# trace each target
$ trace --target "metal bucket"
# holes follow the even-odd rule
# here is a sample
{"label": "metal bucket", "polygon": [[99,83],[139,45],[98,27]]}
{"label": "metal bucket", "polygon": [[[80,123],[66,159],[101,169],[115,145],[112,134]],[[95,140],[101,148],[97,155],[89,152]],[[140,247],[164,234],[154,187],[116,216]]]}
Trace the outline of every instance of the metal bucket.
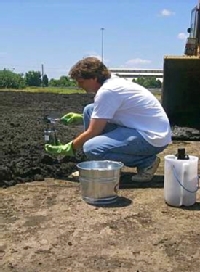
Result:
{"label": "metal bucket", "polygon": [[117,193],[119,186],[120,169],[123,167],[123,163],[119,162],[112,161],[106,160],[100,161],[90,161],[79,163],[77,166],[79,170],[79,177],[81,192],[82,197],[87,203],[95,205],[104,205],[112,203],[117,200]]}

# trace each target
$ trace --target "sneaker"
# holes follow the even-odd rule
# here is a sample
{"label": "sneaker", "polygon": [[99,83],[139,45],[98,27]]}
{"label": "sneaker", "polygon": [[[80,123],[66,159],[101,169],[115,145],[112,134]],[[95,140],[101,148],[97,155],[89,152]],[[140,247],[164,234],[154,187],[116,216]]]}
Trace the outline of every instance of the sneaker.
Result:
{"label": "sneaker", "polygon": [[153,164],[146,168],[141,169],[137,169],[137,174],[133,176],[132,177],[132,181],[137,181],[142,182],[142,181],[146,182],[150,181],[153,177],[156,171],[159,166],[160,162],[160,158],[158,157],[156,157],[156,159],[153,163]]}
{"label": "sneaker", "polygon": [[79,171],[74,171],[76,172],[73,172],[68,176],[70,179],[77,180],[78,182],[79,178]]}

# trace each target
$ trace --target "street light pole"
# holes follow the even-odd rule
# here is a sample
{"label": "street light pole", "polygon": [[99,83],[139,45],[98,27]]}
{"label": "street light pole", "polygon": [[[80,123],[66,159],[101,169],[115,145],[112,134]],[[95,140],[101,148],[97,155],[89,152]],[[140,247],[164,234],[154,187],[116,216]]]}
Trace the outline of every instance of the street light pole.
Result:
{"label": "street light pole", "polygon": [[101,60],[103,63],[103,59],[104,55],[103,56],[104,52],[104,37],[103,33],[105,29],[106,28],[102,28],[100,29],[102,33],[101,38]]}

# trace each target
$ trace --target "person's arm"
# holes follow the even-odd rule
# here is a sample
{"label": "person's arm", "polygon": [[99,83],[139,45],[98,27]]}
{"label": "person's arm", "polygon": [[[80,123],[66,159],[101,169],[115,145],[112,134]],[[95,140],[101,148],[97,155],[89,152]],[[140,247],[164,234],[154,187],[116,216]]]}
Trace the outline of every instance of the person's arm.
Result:
{"label": "person's arm", "polygon": [[58,155],[73,156],[71,157],[75,156],[76,152],[75,151],[83,146],[84,143],[88,140],[102,133],[103,130],[107,122],[107,120],[105,119],[91,119],[89,127],[86,131],[81,134],[76,138],[72,141],[66,144],[62,144],[60,143],[57,145],[45,144],[45,151],[50,154],[53,155]]}
{"label": "person's arm", "polygon": [[92,119],[91,118],[89,127],[88,129],[73,140],[73,149],[76,150],[80,148],[84,145],[85,142],[94,137],[101,134],[107,123],[107,119]]}

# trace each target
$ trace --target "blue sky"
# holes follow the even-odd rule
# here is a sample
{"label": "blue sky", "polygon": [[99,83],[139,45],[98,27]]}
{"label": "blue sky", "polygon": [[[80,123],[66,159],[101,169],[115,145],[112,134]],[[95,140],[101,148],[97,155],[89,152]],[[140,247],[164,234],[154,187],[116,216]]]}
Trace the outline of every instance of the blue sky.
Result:
{"label": "blue sky", "polygon": [[[44,72],[51,78],[58,78],[62,75],[66,75],[73,64],[79,60],[87,56],[96,56],[101,58],[102,54],[102,34],[103,36],[103,51],[104,63],[110,68],[130,67],[131,68],[163,68],[163,61],[164,55],[182,55],[187,35],[187,29],[190,24],[190,15],[191,9],[196,6],[199,0],[80,0],[0,0],[0,70],[6,68],[20,73],[24,73],[30,70],[41,71],[41,64],[44,64]],[[104,28],[103,32],[100,28]]]}

